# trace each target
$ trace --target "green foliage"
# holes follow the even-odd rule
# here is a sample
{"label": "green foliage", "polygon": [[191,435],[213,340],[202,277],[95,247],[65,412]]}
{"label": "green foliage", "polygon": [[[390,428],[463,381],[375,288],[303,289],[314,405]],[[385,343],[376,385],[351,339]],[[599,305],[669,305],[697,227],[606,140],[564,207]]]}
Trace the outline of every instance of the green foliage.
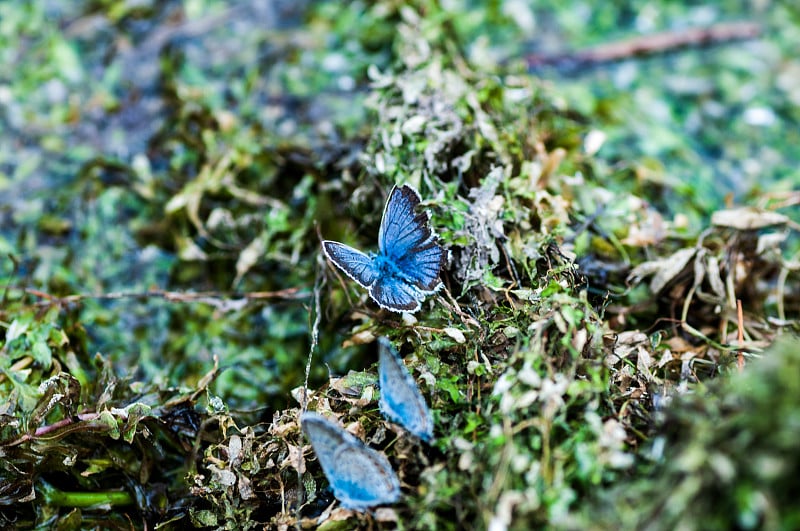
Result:
{"label": "green foliage", "polygon": [[[780,3],[756,15],[769,29],[761,41],[603,67],[584,72],[528,71],[524,59],[531,49],[583,47],[621,36],[737,18],[741,3],[725,0],[713,9],[679,2],[568,3],[332,2],[232,6],[219,0],[181,2],[7,3],[0,22],[0,242],[0,526],[64,528],[197,527],[232,529],[275,527],[460,529],[466,527],[503,529],[612,527],[797,528],[793,505],[796,427],[796,346],[779,345],[757,364],[748,361],[786,329],[797,330],[796,219],[771,210],[717,209],[729,191],[736,199],[770,190],[758,205],[778,209],[796,202],[796,11]],[[415,185],[450,258],[443,276],[447,288],[411,317],[376,311],[367,294],[324,263],[318,250],[321,237],[373,250],[386,192],[395,182]],[[328,509],[334,500],[298,424],[301,405],[327,413],[389,458],[403,482],[403,501],[370,514]],[[378,412],[373,341],[382,334],[397,344],[433,411],[437,433],[431,446],[416,443]],[[743,375],[728,375],[741,350],[748,354]],[[661,401],[681,393],[664,412]]]}
{"label": "green foliage", "polygon": [[[576,315],[574,310],[594,312],[579,300],[564,298],[559,305],[534,316],[518,313],[512,321],[530,332],[522,333],[511,327],[502,328],[492,337],[491,372],[467,371],[457,388],[475,390],[476,397],[442,405],[439,425],[445,425],[444,434],[436,446],[447,451],[447,463],[434,474],[422,474],[421,493],[428,493],[417,502],[409,502],[412,528],[461,528],[468,522],[480,522],[479,527],[513,524],[520,528],[564,522],[579,498],[591,489],[614,477],[614,470],[628,466],[632,460],[625,450],[625,429],[611,416],[605,396],[608,389],[602,365],[592,361],[595,339],[585,336],[586,329],[599,332],[598,324],[580,320],[569,323],[563,317]],[[448,388],[439,376],[436,387],[445,392]],[[557,332],[560,326],[565,326],[564,337]]]}
{"label": "green foliage", "polygon": [[[91,359],[85,356],[85,347],[79,334],[74,334],[56,305],[39,313],[19,312],[16,319],[6,327],[0,350],[2,366],[0,392],[4,399],[0,415],[0,449],[4,457],[0,473],[0,505],[19,508],[6,523],[21,528],[43,525],[71,528],[73,520],[111,527],[124,527],[134,513],[150,520],[161,520],[169,514],[169,504],[187,495],[188,487],[180,480],[191,461],[187,461],[203,420],[203,415],[194,408],[198,396],[211,379],[213,373],[201,381],[199,390],[163,389],[118,377],[108,360],[98,355]],[[101,507],[118,509],[114,516],[102,515]]]}
{"label": "green foliage", "polygon": [[662,412],[648,449],[643,454],[645,471],[634,478],[622,481],[612,489],[598,496],[598,501],[587,514],[592,522],[603,521],[603,527],[674,529],[678,527],[712,529],[794,529],[800,522],[800,515],[793,496],[799,487],[796,471],[800,465],[795,451],[800,417],[796,405],[800,397],[800,385],[796,376],[800,370],[800,343],[795,337],[781,339],[743,372],[676,398]]}

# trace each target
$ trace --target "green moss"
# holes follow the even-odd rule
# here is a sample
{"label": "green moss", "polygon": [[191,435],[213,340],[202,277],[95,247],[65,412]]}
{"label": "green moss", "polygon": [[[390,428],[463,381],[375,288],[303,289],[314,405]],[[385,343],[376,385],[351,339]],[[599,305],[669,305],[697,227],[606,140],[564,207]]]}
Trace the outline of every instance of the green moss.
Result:
{"label": "green moss", "polygon": [[798,489],[796,441],[800,419],[796,406],[800,396],[800,387],[795,376],[800,367],[800,344],[796,338],[785,337],[746,366],[746,370],[693,393],[678,397],[663,410],[648,450],[643,453],[642,469],[631,479],[623,480],[612,489],[597,497],[602,500],[588,512],[589,521],[595,521],[601,515],[606,526],[637,527],[647,526],[654,529],[672,529],[686,526],[697,529],[793,529],[800,520],[793,493]]}

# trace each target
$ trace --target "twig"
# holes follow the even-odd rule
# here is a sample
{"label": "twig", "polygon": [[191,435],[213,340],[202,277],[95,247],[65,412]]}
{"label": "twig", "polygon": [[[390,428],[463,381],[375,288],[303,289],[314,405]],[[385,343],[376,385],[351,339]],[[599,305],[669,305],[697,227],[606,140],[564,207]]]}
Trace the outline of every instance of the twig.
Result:
{"label": "twig", "polygon": [[527,58],[528,68],[533,69],[549,66],[570,69],[585,66],[618,61],[633,57],[641,57],[670,52],[689,47],[697,47],[733,41],[746,40],[758,38],[762,31],[761,25],[753,22],[734,22],[719,24],[703,28],[690,28],[679,31],[670,31],[641,36],[595,46],[581,50],[554,55],[531,54]]}
{"label": "twig", "polygon": [[[744,344],[743,316],[743,311],[741,299],[737,299],[737,309],[738,331],[738,342],[740,346]],[[737,365],[739,372],[742,372],[744,367],[744,356],[741,347],[738,352]]]}
{"label": "twig", "polygon": [[104,507],[130,505],[135,503],[136,499],[130,492],[122,490],[107,491],[63,491],[54,487],[47,482],[40,478],[37,483],[37,490],[40,501],[44,506],[69,507],[87,507],[100,506]]}
{"label": "twig", "polygon": [[78,294],[59,297],[34,288],[16,287],[9,287],[8,290],[18,290],[24,293],[47,301],[51,304],[66,305],[77,303],[90,299],[95,300],[107,300],[159,298],[172,302],[189,303],[196,302],[208,304],[224,311],[239,308],[252,301],[273,299],[286,300],[298,300],[307,299],[310,295],[309,291],[298,288],[288,288],[283,290],[258,292],[225,292],[217,291],[195,292],[184,292],[155,289],[144,292],[113,292],[97,294]]}
{"label": "twig", "polygon": [[459,316],[463,324],[470,328],[474,327],[480,329],[480,323],[474,318],[463,311],[448,289],[444,287],[439,296],[438,299],[441,304],[451,312]]}
{"label": "twig", "polygon": [[321,321],[321,292],[324,285],[326,277],[320,268],[325,266],[318,261],[317,279],[314,288],[314,318],[311,330],[311,343],[307,363],[305,368],[305,372],[303,392],[301,407],[302,412],[307,411],[308,399],[308,383],[312,364],[313,354],[318,347],[319,335],[319,328]]}
{"label": "twig", "polygon": [[[314,353],[318,347],[319,337],[319,329],[321,322],[321,295],[322,289],[326,282],[326,276],[322,268],[326,267],[320,254],[317,261],[317,276],[314,288],[314,304],[313,308],[314,316],[313,323],[311,329],[311,343],[305,370],[305,374],[301,402],[301,414],[307,411],[308,401],[308,385],[312,363]],[[301,520],[301,510],[304,504],[305,498],[304,493],[301,489],[299,502],[296,511],[296,529],[301,529],[299,523]],[[304,484],[303,479],[303,473],[298,466],[297,473],[298,486]],[[282,501],[283,499],[283,488],[281,488]]]}
{"label": "twig", "polygon": [[13,447],[35,439],[44,439],[50,436],[54,439],[59,438],[76,431],[97,428],[104,430],[108,427],[104,424],[91,424],[100,417],[100,413],[94,413],[85,413],[79,414],[73,417],[63,419],[52,424],[41,426],[32,433],[27,433],[23,434],[15,440],[5,443],[4,446]]}

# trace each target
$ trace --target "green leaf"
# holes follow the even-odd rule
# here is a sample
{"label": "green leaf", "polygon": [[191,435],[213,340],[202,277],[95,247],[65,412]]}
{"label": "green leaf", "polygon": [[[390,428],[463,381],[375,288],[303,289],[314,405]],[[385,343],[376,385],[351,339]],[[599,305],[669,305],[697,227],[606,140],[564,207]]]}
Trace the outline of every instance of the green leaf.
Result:
{"label": "green leaf", "polygon": [[38,340],[31,345],[31,355],[35,361],[41,365],[46,370],[50,368],[52,361],[52,352],[46,341]]}
{"label": "green leaf", "polygon": [[125,410],[127,413],[128,417],[123,427],[122,432],[123,439],[128,443],[132,442],[139,422],[144,418],[149,416],[152,410],[150,406],[140,403],[135,403],[126,407]]}
{"label": "green leaf", "polygon": [[108,431],[108,435],[113,439],[117,441],[120,437],[120,429],[116,417],[108,410],[103,410],[94,422],[106,427]]}
{"label": "green leaf", "polygon": [[25,315],[13,320],[6,333],[6,344],[9,344],[13,341],[27,332],[30,327],[30,314]]}

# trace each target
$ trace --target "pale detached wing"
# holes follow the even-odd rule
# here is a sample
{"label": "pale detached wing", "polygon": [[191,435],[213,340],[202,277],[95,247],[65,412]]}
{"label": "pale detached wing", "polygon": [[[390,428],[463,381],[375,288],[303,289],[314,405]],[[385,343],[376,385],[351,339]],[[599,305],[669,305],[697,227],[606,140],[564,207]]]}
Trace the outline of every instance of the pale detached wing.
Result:
{"label": "pale detached wing", "polygon": [[390,420],[402,426],[409,432],[423,441],[431,441],[433,434],[433,420],[429,409],[416,383],[404,365],[397,351],[386,338],[379,338],[379,374],[380,396],[379,404],[381,412]]}
{"label": "pale detached wing", "polygon": [[356,437],[342,429],[339,425],[316,413],[306,412],[301,417],[301,425],[312,445],[323,471],[329,482],[335,496],[345,508],[361,510],[380,505],[395,503],[400,499],[400,486],[399,481],[388,460],[384,455],[368,447]]}

